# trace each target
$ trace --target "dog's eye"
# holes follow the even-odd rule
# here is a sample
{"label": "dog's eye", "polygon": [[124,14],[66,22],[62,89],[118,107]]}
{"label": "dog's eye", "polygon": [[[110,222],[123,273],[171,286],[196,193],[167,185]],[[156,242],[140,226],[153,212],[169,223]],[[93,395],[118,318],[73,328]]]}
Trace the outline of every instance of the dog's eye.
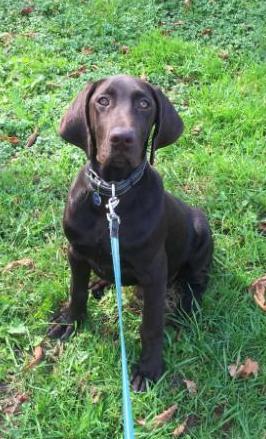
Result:
{"label": "dog's eye", "polygon": [[141,99],[139,102],[139,106],[141,109],[145,109],[149,108],[150,104],[148,100],[146,99]]}
{"label": "dog's eye", "polygon": [[110,100],[106,97],[100,97],[97,102],[101,105],[104,106],[108,106],[110,104]]}

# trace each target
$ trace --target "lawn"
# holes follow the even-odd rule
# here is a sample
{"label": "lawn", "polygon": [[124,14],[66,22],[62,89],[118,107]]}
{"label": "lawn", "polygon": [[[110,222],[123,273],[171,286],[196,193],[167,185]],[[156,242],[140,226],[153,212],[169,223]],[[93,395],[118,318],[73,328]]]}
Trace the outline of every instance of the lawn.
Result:
{"label": "lawn", "polygon": [[[170,438],[175,428],[189,417],[189,426],[182,437],[197,439],[266,439],[266,379],[265,314],[255,303],[248,291],[250,283],[265,274],[266,260],[265,236],[260,229],[260,223],[266,216],[265,128],[266,67],[264,60],[266,45],[264,41],[266,8],[264,2],[257,0],[194,0],[190,1],[112,0],[78,1],[70,0],[0,1],[0,256],[1,285],[0,330],[0,439],[122,439],[120,356],[115,295],[111,289],[99,303],[94,298],[89,301],[89,319],[73,338],[64,345],[46,341],[44,360],[34,367],[29,367],[33,352],[45,336],[51,314],[68,296],[69,272],[66,256],[67,243],[62,231],[61,220],[69,186],[86,157],[79,149],[64,143],[57,135],[59,120],[71,100],[87,81],[122,72],[145,77],[155,84],[161,86],[180,112],[185,124],[185,133],[177,143],[157,153],[156,167],[163,177],[166,188],[190,204],[202,207],[209,217],[215,241],[214,261],[209,287],[198,315],[179,321],[179,331],[167,326],[165,330],[165,376],[145,394],[132,394],[134,420],[146,419],[145,425],[136,425],[136,438]],[[129,366],[138,358],[140,313],[129,289],[125,292],[124,319]],[[229,377],[228,366],[233,363],[243,363],[247,357],[259,363],[259,373],[246,379]],[[168,423],[156,428],[152,418],[176,403],[177,411]],[[183,379],[195,381],[198,392],[189,394]],[[33,147],[25,147],[27,140],[36,128],[39,134]],[[9,264],[23,258],[24,265]]]}

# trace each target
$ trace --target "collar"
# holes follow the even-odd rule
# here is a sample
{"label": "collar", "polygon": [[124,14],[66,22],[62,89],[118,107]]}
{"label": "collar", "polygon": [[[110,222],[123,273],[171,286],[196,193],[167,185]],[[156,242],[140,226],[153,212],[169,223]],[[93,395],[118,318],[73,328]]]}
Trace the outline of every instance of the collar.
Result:
{"label": "collar", "polygon": [[100,195],[108,197],[112,197],[112,185],[116,186],[115,187],[115,195],[118,197],[124,194],[130,190],[135,184],[139,182],[143,175],[145,170],[148,163],[146,157],[140,164],[137,168],[135,168],[128,178],[125,179],[118,182],[115,181],[107,182],[103,179],[91,168],[91,163],[87,169],[86,175],[93,189]]}

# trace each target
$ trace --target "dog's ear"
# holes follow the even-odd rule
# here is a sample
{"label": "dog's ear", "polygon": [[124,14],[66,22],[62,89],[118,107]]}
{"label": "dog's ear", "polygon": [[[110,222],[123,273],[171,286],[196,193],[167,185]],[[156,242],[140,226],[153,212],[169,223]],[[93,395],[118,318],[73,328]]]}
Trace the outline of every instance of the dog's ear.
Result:
{"label": "dog's ear", "polygon": [[152,143],[150,159],[152,165],[154,161],[155,150],[168,145],[172,143],[180,137],[183,131],[184,125],[182,120],[169,100],[158,87],[152,87],[155,100],[156,101],[157,111],[155,123],[155,128],[153,136]]}
{"label": "dog's ear", "polygon": [[64,140],[79,147],[84,150],[88,158],[89,158],[92,152],[92,142],[89,122],[88,115],[88,109],[89,101],[93,93],[98,85],[100,81],[92,83],[88,83],[83,90],[79,93],[70,106],[63,117],[60,124],[59,133]]}

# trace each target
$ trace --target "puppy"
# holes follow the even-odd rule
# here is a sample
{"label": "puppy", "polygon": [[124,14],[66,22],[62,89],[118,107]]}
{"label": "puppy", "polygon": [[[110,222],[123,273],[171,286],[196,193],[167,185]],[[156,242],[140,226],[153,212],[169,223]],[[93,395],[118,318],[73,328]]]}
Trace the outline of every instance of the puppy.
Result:
{"label": "puppy", "polygon": [[[114,183],[119,202],[116,211],[121,220],[119,232],[122,280],[123,285],[136,285],[143,296],[143,315],[140,330],[142,349],[139,362],[132,375],[132,386],[135,391],[143,391],[146,387],[146,379],[156,381],[163,373],[163,361],[162,356],[165,300],[167,289],[182,286],[181,308],[186,312],[191,311],[194,297],[198,302],[207,286],[209,268],[212,256],[212,238],[207,219],[199,209],[191,208],[164,190],[161,178],[152,166],[156,150],[176,141],[183,131],[182,120],[161,90],[142,80],[124,75],[112,77],[88,84],[74,101],[61,122],[60,133],[65,140],[83,149],[90,161],[81,169],[70,190],[64,214],[64,230],[69,243],[69,259],[71,270],[70,302],[58,315],[49,332],[50,336],[65,339],[73,332],[75,322],[80,322],[85,318],[90,275],[93,270],[101,279],[98,290],[102,290],[105,285],[114,281],[106,207],[111,194],[111,184]],[[151,136],[151,150],[148,162],[146,150]]]}

